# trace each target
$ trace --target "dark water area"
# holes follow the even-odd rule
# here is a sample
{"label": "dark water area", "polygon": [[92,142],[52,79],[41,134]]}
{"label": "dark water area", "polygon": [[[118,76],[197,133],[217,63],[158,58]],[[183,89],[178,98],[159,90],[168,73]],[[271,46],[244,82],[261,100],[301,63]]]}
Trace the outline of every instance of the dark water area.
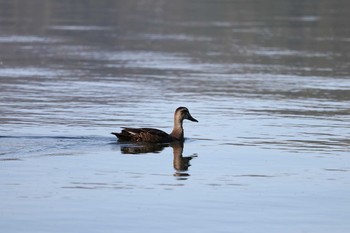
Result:
{"label": "dark water area", "polygon": [[[146,230],[154,232],[291,232],[349,232],[350,186],[350,30],[348,26],[350,2],[345,0],[331,1],[224,0],[214,1],[104,1],[0,0],[0,228],[5,232],[142,232]],[[172,130],[174,109],[185,105],[200,123],[184,122],[186,140],[184,144],[144,144],[120,143],[110,132],[119,131],[121,127],[154,127],[168,132]]]}

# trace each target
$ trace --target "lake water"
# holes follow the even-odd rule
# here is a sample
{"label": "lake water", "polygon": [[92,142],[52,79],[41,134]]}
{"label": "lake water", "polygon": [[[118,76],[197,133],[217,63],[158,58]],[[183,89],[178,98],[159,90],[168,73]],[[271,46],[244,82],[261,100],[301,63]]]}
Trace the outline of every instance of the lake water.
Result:
{"label": "lake water", "polygon": [[[158,1],[90,1],[86,0],[68,1],[39,0],[19,1],[0,0],[0,229],[4,232],[203,232],[333,232],[350,232],[350,52],[349,1],[278,0]],[[184,145],[145,146],[119,143],[110,132],[119,131],[121,127],[154,127],[171,132],[174,109],[185,105],[199,122],[184,122],[186,140]]]}

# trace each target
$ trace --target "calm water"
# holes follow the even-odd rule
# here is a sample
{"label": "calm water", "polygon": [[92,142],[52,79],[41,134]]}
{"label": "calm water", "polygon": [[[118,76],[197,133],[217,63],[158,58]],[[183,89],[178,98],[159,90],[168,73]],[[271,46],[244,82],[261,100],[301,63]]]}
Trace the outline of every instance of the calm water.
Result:
{"label": "calm water", "polygon": [[[350,232],[350,54],[349,1],[254,0],[216,1],[58,1],[48,0],[12,1],[0,0],[0,230],[7,232],[162,232]],[[179,106],[187,106],[199,123],[185,122],[185,145],[150,145],[144,146],[118,143],[110,132],[120,130],[121,126],[138,127],[154,127],[171,132],[174,110]]]}

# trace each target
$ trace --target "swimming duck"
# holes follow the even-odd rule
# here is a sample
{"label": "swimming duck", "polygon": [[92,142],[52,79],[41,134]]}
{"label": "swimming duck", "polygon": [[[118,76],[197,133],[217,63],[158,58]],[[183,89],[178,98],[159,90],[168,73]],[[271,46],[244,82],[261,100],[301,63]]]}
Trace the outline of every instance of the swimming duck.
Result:
{"label": "swimming duck", "polygon": [[193,118],[186,107],[180,107],[175,110],[174,116],[174,127],[171,133],[169,134],[163,131],[158,129],[148,128],[123,128],[120,133],[112,132],[120,141],[142,142],[161,143],[165,143],[179,141],[184,141],[184,137],[183,120],[186,119],[195,122],[199,121]]}

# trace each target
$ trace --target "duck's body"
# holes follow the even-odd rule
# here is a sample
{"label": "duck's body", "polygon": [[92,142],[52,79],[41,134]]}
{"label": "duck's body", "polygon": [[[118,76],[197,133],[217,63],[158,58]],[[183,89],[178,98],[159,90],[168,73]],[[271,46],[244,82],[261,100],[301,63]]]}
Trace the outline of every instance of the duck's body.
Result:
{"label": "duck's body", "polygon": [[120,141],[142,142],[163,143],[165,143],[174,141],[174,139],[170,135],[163,131],[157,129],[149,128],[123,128],[121,132],[120,133],[112,132],[115,136],[117,136]]}
{"label": "duck's body", "polygon": [[174,116],[174,127],[171,133],[169,134],[163,131],[158,129],[148,128],[125,128],[119,133],[111,132],[121,141],[140,142],[161,143],[165,143],[177,141],[184,141],[183,119],[187,119],[191,121],[198,122],[196,119],[191,116],[187,108],[183,107],[180,107],[176,109]]}

